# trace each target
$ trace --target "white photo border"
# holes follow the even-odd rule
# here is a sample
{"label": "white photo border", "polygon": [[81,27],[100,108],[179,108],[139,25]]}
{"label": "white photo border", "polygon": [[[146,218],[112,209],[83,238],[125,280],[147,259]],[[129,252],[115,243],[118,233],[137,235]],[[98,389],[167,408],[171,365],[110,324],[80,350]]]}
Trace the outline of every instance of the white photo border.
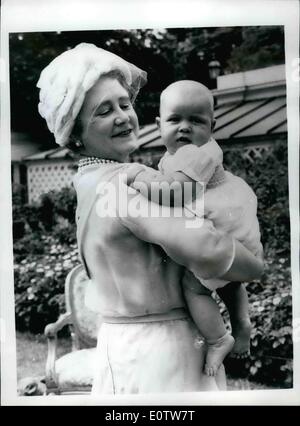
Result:
{"label": "white photo border", "polygon": [[[1,330],[1,405],[7,405],[155,405],[300,405],[300,301],[299,254],[299,63],[299,4],[297,0],[249,0],[242,2],[235,0],[170,0],[88,0],[84,2],[77,0],[3,0],[1,14],[1,51],[0,70],[1,92],[0,174],[1,190],[1,217],[0,240],[5,247],[0,252],[1,313],[0,321]],[[291,249],[293,296],[293,318],[296,329],[294,333],[294,389],[272,390],[188,393],[114,396],[93,397],[89,396],[72,396],[18,397],[16,389],[17,383],[13,271],[13,258],[10,163],[10,105],[9,82],[9,32],[30,32],[149,28],[250,26],[253,25],[284,25],[285,37],[287,96],[289,177],[291,232]]]}

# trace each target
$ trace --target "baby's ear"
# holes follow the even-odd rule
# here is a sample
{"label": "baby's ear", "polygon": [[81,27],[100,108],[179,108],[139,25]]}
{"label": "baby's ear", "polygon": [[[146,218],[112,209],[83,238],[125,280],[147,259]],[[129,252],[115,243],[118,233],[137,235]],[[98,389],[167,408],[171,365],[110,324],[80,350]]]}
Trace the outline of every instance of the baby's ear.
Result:
{"label": "baby's ear", "polygon": [[158,128],[160,131],[160,124],[161,120],[160,122],[160,117],[156,117],[155,121]]}

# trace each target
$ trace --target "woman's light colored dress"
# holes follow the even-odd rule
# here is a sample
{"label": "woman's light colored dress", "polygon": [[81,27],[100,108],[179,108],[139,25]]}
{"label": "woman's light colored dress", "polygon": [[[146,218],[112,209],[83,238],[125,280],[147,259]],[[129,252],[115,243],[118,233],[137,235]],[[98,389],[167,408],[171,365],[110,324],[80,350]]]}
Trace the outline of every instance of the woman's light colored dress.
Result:
{"label": "woman's light colored dress", "polygon": [[[201,266],[201,256],[193,257],[194,249],[190,254],[184,246],[184,241],[192,241],[195,237],[195,230],[185,231],[182,225],[182,232],[192,232],[180,240],[176,232],[180,232],[178,219],[124,216],[102,217],[99,208],[106,194],[102,184],[112,184],[119,199],[115,212],[120,213],[120,207],[124,207],[134,197],[139,196],[144,203],[149,201],[136,193],[128,197],[124,192],[125,185],[120,182],[120,177],[131,164],[104,164],[89,167],[75,175],[74,184],[77,192],[78,204],[76,215],[79,252],[90,279],[90,286],[87,290],[87,302],[103,315],[103,323],[99,332],[97,365],[95,365],[94,393],[134,393],[195,391],[225,389],[225,371],[221,367],[216,379],[203,374],[204,345],[200,345],[198,334],[186,311],[181,286],[184,268],[170,258],[168,254],[190,269],[201,267],[207,277],[220,276],[229,268],[232,260],[233,247],[231,238],[224,238],[220,246],[220,236],[207,221],[199,234],[206,230],[210,236],[202,250],[217,240],[219,245],[218,258],[208,266],[203,261]],[[115,203],[114,199],[109,199],[109,203]],[[174,224],[173,233],[169,231]]]}

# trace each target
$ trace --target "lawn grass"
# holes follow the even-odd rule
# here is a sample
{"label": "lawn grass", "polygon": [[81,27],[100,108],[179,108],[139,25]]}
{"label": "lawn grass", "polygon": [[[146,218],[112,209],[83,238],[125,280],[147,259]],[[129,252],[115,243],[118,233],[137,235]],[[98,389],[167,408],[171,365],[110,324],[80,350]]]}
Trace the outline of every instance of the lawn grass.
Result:
{"label": "lawn grass", "polygon": [[[34,335],[30,333],[23,333],[17,332],[16,335],[17,367],[17,376],[18,380],[22,378],[28,377],[45,376],[45,369],[48,347],[46,337],[42,334]],[[71,338],[59,338],[57,348],[57,358],[71,351]]]}
{"label": "lawn grass", "polygon": [[[45,336],[41,334],[35,335],[28,333],[23,333],[17,332],[16,336],[17,340],[17,376],[18,380],[27,377],[31,377],[44,376],[47,354],[47,340]],[[256,383],[243,379],[234,380],[236,379],[227,378],[227,382],[228,390],[245,390],[272,389],[265,385]],[[71,338],[59,338],[57,348],[57,358],[71,351]]]}

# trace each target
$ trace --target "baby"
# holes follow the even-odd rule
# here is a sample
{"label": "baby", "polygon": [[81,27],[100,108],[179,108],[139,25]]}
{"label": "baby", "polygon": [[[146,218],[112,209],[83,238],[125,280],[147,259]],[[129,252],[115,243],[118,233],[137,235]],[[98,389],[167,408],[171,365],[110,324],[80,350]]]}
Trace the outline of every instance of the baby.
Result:
{"label": "baby", "polygon": [[[215,125],[213,99],[211,92],[202,84],[194,81],[184,80],[173,83],[161,93],[160,116],[157,120],[162,139],[167,149],[166,153],[159,163],[159,171],[150,171],[150,169],[141,169],[131,180],[131,185],[153,201],[151,190],[153,184],[166,182],[174,187],[174,181],[180,191],[172,191],[172,195],[161,193],[159,203],[164,205],[164,200],[169,200],[172,207],[184,203],[189,204],[198,197],[204,197],[204,212],[196,210],[194,213],[212,221],[215,228],[231,235],[258,257],[262,259],[262,246],[260,242],[259,226],[256,214],[257,208],[256,196],[246,182],[224,170],[222,163],[223,157],[221,149],[211,136]],[[249,354],[251,325],[249,315],[247,292],[243,284],[238,282],[230,283],[220,279],[207,280],[186,271],[183,281],[183,288],[187,304],[192,317],[207,344],[205,371],[207,375],[214,376],[226,356],[231,352],[238,357],[244,357]],[[217,305],[211,294],[215,290],[224,302],[229,312],[231,323],[232,335],[228,333]],[[199,190],[199,182],[204,188],[204,193]],[[185,188],[192,188],[189,195]],[[169,186],[161,186],[163,192]],[[188,181],[193,185],[187,186]],[[204,246],[198,249],[205,250]]]}

